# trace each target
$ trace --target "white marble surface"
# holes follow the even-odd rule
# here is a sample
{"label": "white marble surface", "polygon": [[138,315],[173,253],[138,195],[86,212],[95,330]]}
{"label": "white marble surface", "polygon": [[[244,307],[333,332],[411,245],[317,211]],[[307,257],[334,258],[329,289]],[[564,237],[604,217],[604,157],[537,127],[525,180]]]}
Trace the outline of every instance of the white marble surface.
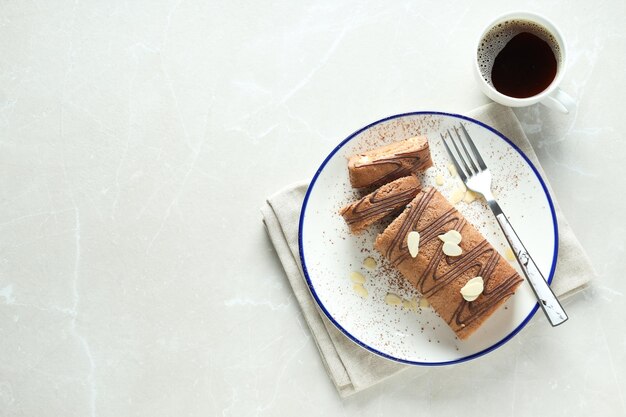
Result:
{"label": "white marble surface", "polygon": [[[0,2],[0,416],[310,416],[465,415],[616,416],[626,414],[625,250],[626,128],[624,113],[626,30],[626,2],[565,1],[520,3],[509,0],[471,2],[376,2],[372,1],[264,2],[24,0]],[[475,39],[484,24],[497,15],[518,8],[544,13],[559,25],[570,46],[570,65],[562,87],[580,100],[576,112],[565,117],[538,106],[517,112],[533,142],[562,207],[600,275],[589,290],[565,303],[572,320],[553,330],[540,315],[506,346],[471,363],[419,372],[413,369],[349,399],[340,400],[327,376],[261,224],[259,208],[265,196],[294,181],[310,177],[323,158],[337,142],[362,125],[392,113],[430,109],[464,112],[487,102],[473,82],[470,64]]]}

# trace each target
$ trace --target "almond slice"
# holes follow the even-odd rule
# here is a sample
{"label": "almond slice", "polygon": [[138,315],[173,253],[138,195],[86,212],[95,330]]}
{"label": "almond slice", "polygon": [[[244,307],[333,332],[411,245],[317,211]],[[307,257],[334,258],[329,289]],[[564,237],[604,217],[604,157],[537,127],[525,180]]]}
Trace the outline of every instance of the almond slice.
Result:
{"label": "almond slice", "polygon": [[366,279],[365,278],[361,273],[354,271],[350,273],[350,277],[351,281],[358,284],[362,284],[365,283]]}
{"label": "almond slice", "polygon": [[388,293],[385,297],[385,302],[389,305],[397,306],[403,304],[403,300],[397,295],[392,293]]}
{"label": "almond slice", "polygon": [[515,255],[513,251],[510,247],[507,247],[505,251],[505,258],[510,261],[514,261],[516,260]]}
{"label": "almond slice", "polygon": [[448,166],[447,167],[451,176],[454,177],[458,174],[457,173],[456,167],[452,164],[448,164]]}
{"label": "almond slice", "polygon": [[353,289],[355,293],[356,293],[363,298],[367,298],[368,296],[368,291],[362,284],[356,283],[353,285]]}
{"label": "almond slice", "polygon": [[456,244],[449,242],[445,242],[442,249],[444,254],[448,256],[455,257],[461,255],[463,251],[462,251],[461,247]]}
{"label": "almond slice", "polygon": [[482,277],[478,276],[469,280],[460,290],[461,294],[466,301],[471,302],[478,298],[479,295],[483,293],[484,287],[484,282]]}
{"label": "almond slice", "polygon": [[368,257],[364,259],[363,264],[366,268],[371,269],[372,269],[376,268],[377,264],[375,260],[371,257]]}
{"label": "almond slice", "polygon": [[455,188],[452,192],[450,199],[450,204],[455,205],[461,201],[462,201],[464,197],[465,191],[459,188]]}
{"label": "almond slice", "polygon": [[435,181],[438,186],[442,186],[444,183],[444,178],[441,174],[437,174],[435,178]]}
{"label": "almond slice", "polygon": [[414,259],[417,255],[419,250],[420,235],[419,232],[415,231],[412,231],[408,233],[407,237],[407,241],[408,249],[410,254]]}
{"label": "almond slice", "polygon": [[420,308],[428,308],[430,305],[429,301],[424,297],[420,298],[420,299],[418,304]]}
{"label": "almond slice", "polygon": [[469,190],[467,190],[464,198],[463,201],[468,204],[476,200],[477,196],[473,191]]}
{"label": "almond slice", "polygon": [[445,242],[449,242],[457,245],[461,242],[462,238],[462,235],[457,231],[453,229],[445,233],[446,234],[440,235],[438,236],[440,240],[442,240],[445,244]]}

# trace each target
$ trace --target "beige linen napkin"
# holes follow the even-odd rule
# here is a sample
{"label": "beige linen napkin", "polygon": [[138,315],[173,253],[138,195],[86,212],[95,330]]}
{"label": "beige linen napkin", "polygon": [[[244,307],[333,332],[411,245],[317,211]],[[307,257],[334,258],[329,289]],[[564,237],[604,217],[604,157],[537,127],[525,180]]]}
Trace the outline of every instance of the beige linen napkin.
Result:
{"label": "beige linen napkin", "polygon": [[[399,364],[377,356],[356,345],[335,328],[318,309],[303,278],[298,249],[298,226],[300,211],[308,183],[301,183],[286,188],[268,198],[266,203],[261,209],[265,226],[282,264],[292,288],[318,348],[323,362],[340,395],[345,397],[369,387],[405,369],[407,365]],[[554,201],[559,229],[559,252],[556,271],[552,284],[553,291],[562,299],[584,288],[595,273],[584,251],[561,212],[556,201]],[[492,103],[474,110],[468,115],[493,127],[515,143],[537,168],[549,188],[550,187],[533,149],[511,109]]]}

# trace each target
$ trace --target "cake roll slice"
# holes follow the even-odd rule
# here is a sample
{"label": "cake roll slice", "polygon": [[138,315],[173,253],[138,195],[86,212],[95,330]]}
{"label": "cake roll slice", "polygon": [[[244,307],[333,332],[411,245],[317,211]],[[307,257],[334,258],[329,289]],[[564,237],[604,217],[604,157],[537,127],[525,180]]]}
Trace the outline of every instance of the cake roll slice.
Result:
{"label": "cake roll slice", "polygon": [[343,207],[339,212],[343,217],[350,228],[352,233],[358,234],[379,220],[392,213],[403,209],[416,195],[420,189],[420,180],[414,176],[406,176],[398,179],[381,187],[375,191],[354,202]]}
{"label": "cake roll slice", "polygon": [[392,181],[398,178],[417,173],[426,169],[432,165],[428,142],[426,136],[418,136],[350,156],[348,162],[348,166],[351,185],[355,188],[362,188],[379,186]]}
{"label": "cake roll slice", "polygon": [[[401,273],[430,303],[435,310],[448,324],[460,339],[466,339],[513,294],[523,280],[515,270],[469,222],[434,188],[424,188],[407,206],[404,211],[376,238],[375,248],[395,266]],[[462,255],[453,257],[445,255],[442,249],[444,242],[438,237],[451,230],[459,231],[462,239],[458,245],[462,250]],[[468,302],[462,297],[461,290],[469,280],[476,277],[482,277],[484,282],[484,290],[474,301]],[[414,259],[408,251],[407,236],[410,231],[418,231],[420,235],[419,252]]]}

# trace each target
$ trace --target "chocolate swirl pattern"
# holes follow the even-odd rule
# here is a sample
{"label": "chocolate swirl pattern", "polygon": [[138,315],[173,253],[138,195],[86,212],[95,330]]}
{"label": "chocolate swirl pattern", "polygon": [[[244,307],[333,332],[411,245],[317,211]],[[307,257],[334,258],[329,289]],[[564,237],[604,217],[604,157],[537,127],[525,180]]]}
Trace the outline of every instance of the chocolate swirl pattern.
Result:
{"label": "chocolate swirl pattern", "polygon": [[[370,162],[364,163],[354,168],[355,171],[364,171],[377,172],[371,179],[367,186],[375,186],[380,185],[404,176],[410,175],[417,172],[425,170],[430,165],[430,161],[422,158],[420,150],[411,152],[400,153],[389,156]],[[378,168],[377,170],[371,170],[372,166]]]}
{"label": "chocolate swirl pattern", "polygon": [[363,188],[377,186],[387,183],[401,177],[411,175],[424,170],[432,165],[428,143],[426,137],[413,137],[402,141],[396,142],[373,150],[350,156],[348,163],[351,185],[356,188]]}
{"label": "chocolate swirl pattern", "polygon": [[[466,219],[440,194],[433,188],[428,188],[419,193],[400,216],[378,237],[375,247],[387,258],[420,293],[426,297],[437,312],[463,340],[474,331],[511,295],[523,280],[519,275]],[[463,237],[461,244],[463,255],[456,257],[449,257],[443,254],[441,240],[437,237],[452,229],[459,231]],[[482,295],[471,303],[464,300],[460,294],[460,289],[467,281],[476,276],[483,276],[485,288]],[[413,258],[409,255],[405,237],[411,230],[417,230],[421,235],[420,251],[417,257]]]}
{"label": "chocolate swirl pattern", "polygon": [[361,221],[387,214],[393,211],[399,207],[408,203],[415,195],[418,190],[405,190],[395,195],[391,195],[383,197],[378,196],[379,192],[378,190],[372,194],[372,195],[362,199],[348,209],[346,213],[350,213],[350,217],[347,221],[348,224],[352,224]]}
{"label": "chocolate swirl pattern", "polygon": [[342,208],[340,212],[353,232],[357,233],[391,213],[403,208],[412,200],[419,191],[420,187],[420,182],[416,177],[410,176],[399,179],[380,188],[357,201]]}

